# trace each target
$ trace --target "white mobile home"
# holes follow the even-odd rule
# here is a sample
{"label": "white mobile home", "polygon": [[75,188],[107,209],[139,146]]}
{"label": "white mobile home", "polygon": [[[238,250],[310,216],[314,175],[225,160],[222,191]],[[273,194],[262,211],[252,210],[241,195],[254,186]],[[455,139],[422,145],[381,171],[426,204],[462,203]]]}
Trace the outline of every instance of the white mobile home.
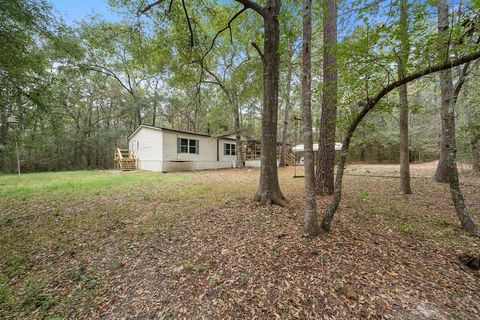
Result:
{"label": "white mobile home", "polygon": [[138,169],[152,171],[167,172],[197,170],[208,169],[229,168],[234,167],[236,158],[235,151],[235,140],[230,137],[214,137],[210,135],[153,126],[141,125],[128,137],[129,150],[136,153],[138,157]]}

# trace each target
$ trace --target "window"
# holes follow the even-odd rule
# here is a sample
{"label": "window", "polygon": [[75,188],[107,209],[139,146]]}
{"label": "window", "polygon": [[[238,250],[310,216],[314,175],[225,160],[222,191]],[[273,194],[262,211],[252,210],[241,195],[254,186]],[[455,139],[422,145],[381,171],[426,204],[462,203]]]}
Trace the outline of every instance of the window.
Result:
{"label": "window", "polygon": [[233,155],[237,154],[234,152],[236,151],[235,148],[235,144],[225,143],[224,146],[224,155]]}
{"label": "window", "polygon": [[198,154],[198,147],[199,141],[197,140],[189,140],[189,153],[194,154]]}
{"label": "window", "polygon": [[188,139],[184,139],[178,138],[177,141],[177,149],[178,153],[188,153]]}
{"label": "window", "polygon": [[177,153],[199,154],[199,140],[181,138],[177,138]]}

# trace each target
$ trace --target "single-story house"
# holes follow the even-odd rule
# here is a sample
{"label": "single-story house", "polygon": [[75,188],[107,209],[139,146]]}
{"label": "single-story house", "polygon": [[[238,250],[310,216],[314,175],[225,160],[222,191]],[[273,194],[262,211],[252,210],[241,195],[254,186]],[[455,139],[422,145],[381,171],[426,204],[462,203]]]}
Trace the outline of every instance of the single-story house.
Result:
{"label": "single-story house", "polygon": [[210,135],[168,128],[144,125],[140,125],[128,136],[128,144],[130,152],[134,152],[138,157],[138,169],[151,171],[168,172],[209,169],[230,168],[235,166],[236,157],[235,150],[235,138],[231,135],[227,136],[215,137]]}

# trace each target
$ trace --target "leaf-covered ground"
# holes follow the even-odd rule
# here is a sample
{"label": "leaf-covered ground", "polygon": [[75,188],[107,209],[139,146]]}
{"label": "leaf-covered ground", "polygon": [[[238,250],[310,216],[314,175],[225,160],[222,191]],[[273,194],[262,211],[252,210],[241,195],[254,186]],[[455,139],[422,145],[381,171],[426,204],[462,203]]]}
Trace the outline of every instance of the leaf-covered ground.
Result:
{"label": "leaf-covered ground", "polygon": [[[345,179],[345,194],[331,233],[313,239],[305,238],[301,232],[303,209],[302,199],[303,179],[292,179],[293,169],[280,169],[281,186],[290,203],[289,208],[259,207],[250,200],[257,186],[259,171],[254,169],[207,171],[175,174],[95,172],[55,173],[0,177],[0,318],[11,319],[55,318],[98,319],[293,319],[351,319],[355,318],[418,319],[480,319],[480,274],[463,266],[456,257],[459,252],[480,253],[480,241],[465,234],[458,226],[447,186],[427,178],[433,174],[434,164],[421,164],[412,167],[414,195],[399,195],[398,166],[352,165]],[[480,176],[464,171],[463,187],[467,202],[476,220],[480,223]],[[318,198],[320,214],[328,202],[329,198]]]}

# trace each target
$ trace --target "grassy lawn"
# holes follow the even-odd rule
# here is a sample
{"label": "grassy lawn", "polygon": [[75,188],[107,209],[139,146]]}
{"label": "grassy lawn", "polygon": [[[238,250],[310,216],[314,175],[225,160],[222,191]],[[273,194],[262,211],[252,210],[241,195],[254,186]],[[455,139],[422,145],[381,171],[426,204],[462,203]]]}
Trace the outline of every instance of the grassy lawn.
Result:
{"label": "grassy lawn", "polygon": [[11,198],[26,199],[32,197],[41,197],[86,196],[100,193],[113,192],[130,186],[147,185],[162,183],[173,183],[183,181],[189,178],[185,175],[179,174],[159,174],[143,172],[127,173],[121,173],[114,171],[73,171],[69,172],[32,173],[20,175],[0,175],[0,197],[5,198]]}
{"label": "grassy lawn", "polygon": [[[293,169],[280,169],[281,187],[291,204],[287,208],[261,207],[250,201],[258,182],[258,169],[226,170],[168,174],[142,172],[84,171],[0,176],[0,319],[29,319],[206,318],[211,319],[266,318],[313,318],[471,319],[480,317],[480,274],[463,266],[456,257],[458,252],[480,252],[479,241],[466,235],[459,227],[449,196],[448,187],[423,178],[413,179],[414,195],[404,196],[398,193],[398,179],[391,177],[396,170],[368,167],[369,172],[388,172],[389,178],[346,176],[344,198],[330,234],[311,239],[303,237],[301,230],[303,179],[292,179]],[[470,174],[463,187],[467,202],[475,218],[479,222],[480,202],[480,177]],[[433,169],[422,165],[415,173],[427,177]],[[320,214],[328,203],[329,198],[318,198]],[[366,172],[365,167],[352,168],[352,173]]]}
{"label": "grassy lawn", "polygon": [[[85,278],[81,270],[81,264],[78,270],[61,270],[50,261],[44,261],[42,256],[48,252],[57,252],[61,254],[81,241],[85,241],[77,232],[87,235],[90,230],[104,230],[108,224],[122,216],[126,211],[123,207],[128,199],[122,199],[127,190],[185,182],[189,181],[189,176],[182,174],[164,175],[144,172],[124,173],[109,171],[77,171],[73,172],[39,173],[16,175],[0,175],[0,208],[2,273],[0,277],[0,315],[7,318],[28,318],[32,316],[40,318],[45,316],[47,310],[60,303],[58,296],[48,293],[47,286],[52,280],[52,276],[86,283],[85,287],[77,288],[73,295],[61,302],[69,304],[73,301],[93,298],[94,280]],[[108,211],[111,215],[112,220],[104,216]]]}

